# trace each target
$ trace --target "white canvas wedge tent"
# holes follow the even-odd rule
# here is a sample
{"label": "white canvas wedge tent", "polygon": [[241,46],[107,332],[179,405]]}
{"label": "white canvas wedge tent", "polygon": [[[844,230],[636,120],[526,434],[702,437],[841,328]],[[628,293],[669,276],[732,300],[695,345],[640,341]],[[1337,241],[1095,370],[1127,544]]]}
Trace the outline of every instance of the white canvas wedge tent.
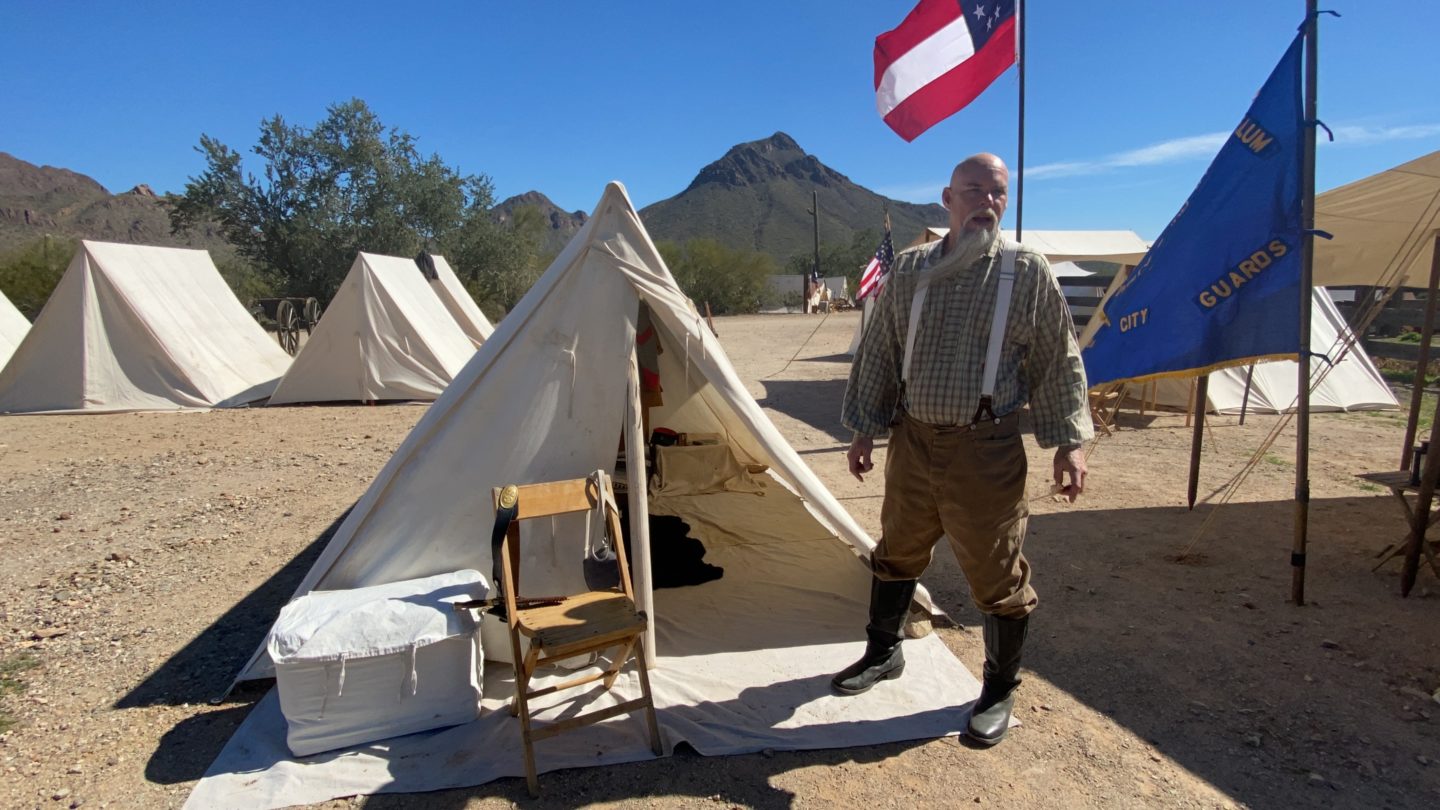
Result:
{"label": "white canvas wedge tent", "polygon": [[477,349],[493,332],[493,326],[480,309],[443,256],[431,255],[430,259],[433,264],[433,278],[429,278],[429,284],[473,344]]}
{"label": "white canvas wedge tent", "polygon": [[85,240],[22,343],[0,373],[0,412],[95,412],[191,409],[242,405],[268,397],[291,360],[237,300],[204,250],[107,243]]}
{"label": "white canvas wedge tent", "polygon": [[[468,568],[490,573],[491,488],[507,484],[574,478],[616,468],[617,446],[643,447],[636,338],[642,303],[658,338],[663,403],[649,408],[650,425],[718,437],[718,444],[677,448],[703,457],[671,468],[662,456],[659,478],[647,489],[638,463],[615,475],[628,492],[636,598],[651,620],[647,650],[656,663],[650,675],[666,750],[683,740],[707,756],[775,749],[832,748],[956,734],[965,720],[960,707],[978,694],[979,684],[933,634],[907,642],[905,677],[851,698],[831,696],[828,678],[860,656],[871,575],[861,556],[874,545],[779,433],[739,379],[724,351],[676,285],[620,184],[610,184],[587,223],[425,415],[349,513],[298,588],[297,594],[372,585]],[[189,798],[188,806],[275,806],[367,792],[429,790],[522,774],[518,720],[509,714],[510,668],[487,662],[481,719],[428,737],[400,738],[340,756],[295,762],[284,749],[285,724],[272,694],[256,707]],[[535,748],[540,771],[652,758],[641,722],[623,716],[546,740]],[[567,536],[541,527],[521,541],[522,592],[556,594],[584,590],[584,520]],[[664,564],[663,541],[651,548],[646,514],[680,516],[724,576],[694,587],[653,589]],[[627,671],[617,684],[618,697],[598,696],[591,709],[634,696],[637,678]],[[262,678],[272,670],[262,645],[240,676]],[[462,769],[446,765],[458,750],[475,752]],[[541,723],[562,716],[563,704],[539,709]]]}
{"label": "white canvas wedge tent", "polygon": [[[450,308],[454,305],[466,319],[459,296],[469,298],[444,260],[435,256],[437,269],[443,267],[438,280],[429,282],[415,260],[360,252],[319,322],[270,399],[272,405],[314,402],[428,400],[438,397],[470,359],[477,346]],[[446,280],[454,281],[454,296]],[[479,324],[466,320],[473,330]]]}
{"label": "white canvas wedge tent", "polygon": [[[1318,357],[1312,360],[1311,411],[1316,412],[1399,409],[1394,394],[1362,346],[1355,344],[1333,366]],[[1295,361],[1274,361],[1254,365],[1248,404],[1244,394],[1249,368],[1241,365],[1210,373],[1207,397],[1207,411],[1219,414],[1239,414],[1243,407],[1249,413],[1287,413],[1296,410],[1298,393],[1297,367]],[[1313,291],[1311,341],[1312,350],[1331,358],[1340,357],[1346,323],[1325,289],[1317,288]],[[1191,378],[1159,378],[1154,387],[1154,403],[1182,409],[1189,409]],[[1133,397],[1140,387],[1132,386]]]}
{"label": "white canvas wedge tent", "polygon": [[31,324],[6,296],[0,291],[0,369],[4,368],[9,359],[30,329]]}

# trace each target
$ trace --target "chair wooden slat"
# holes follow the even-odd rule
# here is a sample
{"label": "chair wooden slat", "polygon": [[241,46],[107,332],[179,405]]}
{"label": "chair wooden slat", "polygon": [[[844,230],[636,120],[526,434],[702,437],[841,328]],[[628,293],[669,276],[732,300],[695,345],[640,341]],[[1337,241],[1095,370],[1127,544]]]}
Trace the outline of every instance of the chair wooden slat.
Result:
{"label": "chair wooden slat", "polygon": [[[518,485],[517,517],[509,528],[501,547],[502,569],[513,660],[517,661],[515,695],[510,711],[520,718],[528,789],[533,797],[539,793],[533,741],[624,714],[644,709],[652,750],[659,756],[663,751],[645,660],[644,639],[649,619],[636,608],[620,535],[619,517],[609,506],[614,496],[599,491],[590,479]],[[616,551],[620,589],[567,595],[558,603],[518,609],[520,521],[598,509],[604,512],[604,525]],[[608,708],[591,711],[553,723],[535,724],[531,716],[530,699],[601,681],[607,691],[632,655],[640,675],[641,697]],[[585,654],[600,654],[611,648],[618,650],[608,667],[598,673],[586,674],[555,685],[532,690],[529,685],[538,667],[549,661]],[[520,637],[529,638],[529,650],[522,657]],[[493,492],[494,503],[499,503],[501,487]]]}

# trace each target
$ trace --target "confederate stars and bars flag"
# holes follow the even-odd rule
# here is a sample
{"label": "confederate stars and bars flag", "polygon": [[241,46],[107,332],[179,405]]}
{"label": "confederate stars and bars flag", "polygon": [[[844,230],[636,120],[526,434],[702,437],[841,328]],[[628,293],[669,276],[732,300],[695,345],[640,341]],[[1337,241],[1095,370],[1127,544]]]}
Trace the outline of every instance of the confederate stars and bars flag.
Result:
{"label": "confederate stars and bars flag", "polygon": [[880,245],[862,273],[856,300],[863,300],[873,295],[877,295],[887,280],[895,255],[892,242],[890,224],[887,216],[884,236]]}
{"label": "confederate stars and bars flag", "polygon": [[921,0],[898,27],[875,38],[874,56],[877,109],[886,124],[907,141],[911,141],[935,124],[969,104],[1017,59],[1017,39],[1016,0]]}

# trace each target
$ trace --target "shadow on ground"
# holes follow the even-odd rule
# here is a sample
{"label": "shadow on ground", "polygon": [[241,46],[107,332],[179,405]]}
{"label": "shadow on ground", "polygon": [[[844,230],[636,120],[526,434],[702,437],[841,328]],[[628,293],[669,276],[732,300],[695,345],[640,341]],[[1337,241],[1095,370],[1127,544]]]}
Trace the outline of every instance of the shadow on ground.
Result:
{"label": "shadow on ground", "polygon": [[[219,698],[264,639],[282,606],[286,603],[349,512],[348,508],[324,531],[276,573],[230,609],[113,706],[118,709],[163,705],[203,704]],[[199,779],[253,706],[269,689],[269,681],[262,683],[241,684],[221,708],[189,717],[165,733],[145,769],[147,779],[164,785]]]}
{"label": "shadow on ground", "polygon": [[840,414],[846,386],[846,379],[832,380],[765,380],[761,382],[765,389],[765,397],[757,401],[761,406],[783,413],[807,425],[817,431],[827,434],[838,443],[848,445],[851,439],[851,432],[840,424]]}
{"label": "shadow on ground", "polygon": [[[1433,625],[1440,590],[1432,580],[1429,598],[1398,599],[1397,565],[1372,574],[1375,552],[1404,528],[1389,498],[1355,497],[1312,501],[1306,607],[1289,605],[1293,505],[1289,502],[1231,503],[1215,513],[1206,533],[1183,560],[1177,557],[1213,509],[1154,508],[1102,511],[1070,511],[1033,517],[1027,548],[1042,601],[1032,626],[1026,665],[1051,683],[1132,731],[1192,773],[1250,807],[1276,807],[1360,801],[1373,806],[1432,806],[1440,792],[1440,770],[1415,759],[1418,752],[1435,750],[1440,738],[1440,708],[1422,699],[1440,682],[1440,646],[1435,635],[1408,638],[1394,628]],[[958,606],[969,600],[952,564],[935,589],[942,606]]]}

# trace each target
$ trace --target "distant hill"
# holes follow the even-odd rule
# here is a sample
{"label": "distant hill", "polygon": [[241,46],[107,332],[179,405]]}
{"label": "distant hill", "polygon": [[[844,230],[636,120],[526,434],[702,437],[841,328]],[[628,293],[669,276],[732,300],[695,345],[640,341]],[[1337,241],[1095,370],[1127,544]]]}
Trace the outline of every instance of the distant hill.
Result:
{"label": "distant hill", "polygon": [[768,253],[782,263],[793,255],[810,253],[813,243],[812,192],[818,193],[820,242],[848,244],[859,230],[880,231],[886,206],[890,212],[896,249],[912,242],[926,225],[943,226],[949,215],[940,204],[918,204],[892,200],[859,185],[806,152],[789,136],[779,131],[767,139],[740,144],[730,149],[722,158],[704,167],[681,194],[646,207],[639,213],[655,240],[682,241],[699,237],[713,238],[728,246]]}
{"label": "distant hill", "polygon": [[32,164],[0,151],[0,253],[27,245],[48,235],[67,238],[84,238],[131,243],[210,249],[217,259],[234,253],[215,227],[180,236],[171,235],[168,215],[161,199],[146,185],[142,184],[122,194],[112,194],[92,178],[66,169]]}
{"label": "distant hill", "polygon": [[561,209],[542,193],[535,191],[530,191],[505,199],[492,208],[491,212],[500,223],[509,223],[514,216],[516,209],[527,206],[537,209],[547,226],[541,246],[541,253],[554,254],[559,253],[590,216],[584,211],[567,212]]}
{"label": "distant hill", "polygon": [[[640,215],[656,240],[683,241],[700,237],[716,239],[729,247],[766,252],[781,263],[798,254],[808,254],[812,248],[811,194],[818,192],[821,243],[849,243],[858,231],[879,230],[888,205],[897,248],[911,243],[925,225],[944,225],[948,216],[939,204],[920,205],[892,200],[858,185],[805,151],[788,134],[777,133],[767,139],[736,145],[718,160],[704,167],[682,193],[644,208]],[[235,255],[215,226],[178,236],[171,235],[164,200],[143,184],[121,194],[112,194],[92,178],[67,169],[35,165],[0,151],[0,254],[34,242],[45,235],[209,249],[217,260]],[[588,218],[586,211],[564,211],[538,190],[501,200],[492,210],[498,221],[509,222],[521,206],[534,206],[547,226],[541,252],[558,253]]]}

